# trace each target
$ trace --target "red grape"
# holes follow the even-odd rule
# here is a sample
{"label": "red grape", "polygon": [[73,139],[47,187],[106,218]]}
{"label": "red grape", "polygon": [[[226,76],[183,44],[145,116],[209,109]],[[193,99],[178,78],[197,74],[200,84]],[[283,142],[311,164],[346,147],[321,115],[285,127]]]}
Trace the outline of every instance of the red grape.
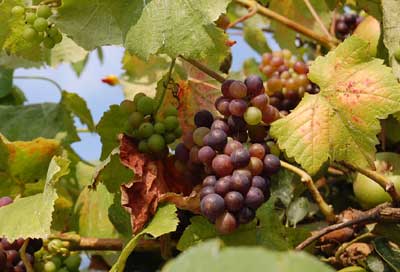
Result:
{"label": "red grape", "polygon": [[244,175],[239,173],[236,173],[232,175],[230,187],[231,187],[231,190],[237,191],[243,194],[244,195],[246,195],[251,185],[251,181],[249,180],[247,176]]}
{"label": "red grape", "polygon": [[243,82],[239,81],[235,81],[231,83],[229,87],[229,92],[232,98],[240,99],[243,98],[247,96],[247,88],[245,84]]}
{"label": "red grape", "polygon": [[229,108],[230,100],[224,97],[220,97],[216,100],[215,104],[215,108],[219,111],[218,112],[224,116],[229,116],[230,114]]}
{"label": "red grape", "polygon": [[229,106],[229,110],[232,115],[240,117],[244,114],[247,108],[247,104],[244,100],[240,99],[234,99],[230,102]]}
{"label": "red grape", "polygon": [[216,152],[209,146],[203,146],[198,152],[198,157],[199,161],[205,164],[211,164],[211,163],[213,159],[216,155]]}
{"label": "red grape", "polygon": [[255,75],[251,75],[247,77],[244,82],[247,87],[248,94],[250,97],[254,97],[264,93],[264,88],[262,79],[259,76]]}
{"label": "red grape", "polygon": [[233,170],[233,165],[232,165],[230,157],[224,154],[220,154],[215,157],[212,162],[212,167],[216,174],[221,177],[226,176],[231,174]]}
{"label": "red grape", "polygon": [[250,154],[247,149],[243,148],[240,148],[235,150],[231,153],[230,158],[234,167],[237,168],[244,167],[248,165],[250,160]]}
{"label": "red grape", "polygon": [[255,176],[261,174],[263,170],[263,161],[260,159],[256,157],[252,157],[251,156],[250,161],[247,167],[254,177]]}
{"label": "red grape", "polygon": [[262,191],[259,188],[255,187],[251,187],[248,191],[245,198],[245,202],[246,206],[252,208],[252,209],[256,209],[261,206],[264,202],[264,195]]}
{"label": "red grape", "polygon": [[232,98],[232,97],[229,91],[230,85],[235,81],[230,79],[225,81],[224,81],[221,86],[221,90],[224,97],[227,98]]}
{"label": "red grape", "polygon": [[236,212],[242,209],[242,208],[244,204],[244,199],[241,193],[235,191],[231,191],[227,193],[224,198],[226,209],[230,212]]}
{"label": "red grape", "polygon": [[220,196],[217,194],[208,194],[208,195],[204,197],[201,201],[200,207],[201,209],[202,214],[206,217],[211,221],[213,221],[224,212],[225,208],[224,199]]}
{"label": "red grape", "polygon": [[202,184],[204,185],[202,186],[214,186],[216,184],[217,180],[215,176],[211,175],[209,176],[208,176],[205,178],[204,179]]}
{"label": "red grape", "polygon": [[252,98],[251,103],[254,106],[262,110],[266,107],[265,106],[269,104],[269,99],[268,95],[264,94],[260,94]]}
{"label": "red grape", "polygon": [[228,234],[233,232],[238,226],[237,222],[235,218],[231,213],[227,212],[225,212],[217,218],[216,223],[216,227],[217,231],[221,234]]}
{"label": "red grape", "polygon": [[224,149],[224,152],[225,154],[230,156],[232,153],[234,151],[238,149],[243,148],[243,146],[239,141],[233,140],[229,140],[231,141],[228,141]]}
{"label": "red grape", "polygon": [[265,155],[266,151],[265,152],[265,148],[262,144],[256,143],[254,144],[252,144],[249,148],[249,152],[252,157],[256,157],[260,159],[263,159]]}
{"label": "red grape", "polygon": [[221,178],[216,182],[216,183],[214,187],[215,192],[220,195],[223,196],[225,196],[231,189],[231,185],[232,179],[231,181],[231,176],[225,176]]}
{"label": "red grape", "polygon": [[218,119],[214,121],[211,127],[211,130],[215,129],[219,129],[223,130],[226,134],[229,134],[229,126],[224,120],[220,120]]}
{"label": "red grape", "polygon": [[270,175],[277,173],[279,170],[281,165],[278,157],[272,154],[269,154],[265,156],[264,161],[264,169],[267,174]]}
{"label": "red grape", "polygon": [[202,188],[200,192],[200,200],[204,198],[206,196],[210,194],[214,194],[215,192],[214,187],[212,186],[206,186]]}

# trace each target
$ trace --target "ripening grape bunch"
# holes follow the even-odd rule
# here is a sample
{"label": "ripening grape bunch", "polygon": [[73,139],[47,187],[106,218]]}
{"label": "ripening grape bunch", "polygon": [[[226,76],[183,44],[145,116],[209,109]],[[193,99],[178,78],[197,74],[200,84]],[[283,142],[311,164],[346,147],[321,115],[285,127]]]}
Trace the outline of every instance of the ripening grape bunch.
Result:
{"label": "ripening grape bunch", "polygon": [[127,127],[125,133],[136,141],[138,148],[141,153],[154,154],[161,155],[168,152],[168,148],[167,145],[173,143],[178,138],[182,137],[182,130],[179,123],[177,109],[171,106],[165,110],[163,118],[155,116],[158,105],[155,100],[142,93],[140,93],[135,96],[133,101],[126,100],[121,103],[121,110],[129,112],[129,118]]}
{"label": "ripening grape bunch", "polygon": [[39,5],[35,13],[21,6],[14,6],[11,11],[12,15],[17,18],[23,18],[26,24],[22,35],[25,40],[34,43],[41,44],[45,47],[49,49],[53,48],[54,46],[62,41],[63,36],[55,25],[48,21],[48,18],[52,15],[52,11],[50,7],[46,5]]}
{"label": "ripening grape bunch", "polygon": [[353,13],[344,13],[346,14],[342,14],[336,18],[335,25],[335,33],[337,38],[341,40],[345,39],[352,34],[358,25],[362,22],[363,18],[363,17],[357,14]]}
{"label": "ripening grape bunch", "polygon": [[268,80],[266,84],[266,91],[270,98],[270,104],[280,110],[284,114],[293,109],[298,105],[305,92],[312,94],[319,93],[319,87],[307,79],[307,74],[309,71],[308,65],[304,62],[295,58],[289,50],[285,49],[281,51],[275,51],[271,53],[264,53],[259,67],[260,71],[268,77]]}

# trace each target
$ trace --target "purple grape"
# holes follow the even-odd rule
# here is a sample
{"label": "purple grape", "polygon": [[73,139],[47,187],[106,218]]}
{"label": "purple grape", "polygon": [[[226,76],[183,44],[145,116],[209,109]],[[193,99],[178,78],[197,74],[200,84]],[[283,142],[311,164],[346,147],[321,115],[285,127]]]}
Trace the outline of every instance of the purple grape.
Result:
{"label": "purple grape", "polygon": [[244,207],[238,212],[237,217],[240,224],[246,224],[252,221],[255,217],[255,212],[251,209],[247,207]]}
{"label": "purple grape", "polygon": [[247,176],[243,175],[243,174],[236,173],[232,175],[230,186],[231,190],[236,191],[242,193],[242,195],[246,195],[251,185],[251,182]]}
{"label": "purple grape", "polygon": [[270,175],[277,173],[280,169],[281,163],[280,165],[280,161],[278,157],[272,154],[267,154],[264,159],[264,169],[267,174]]}
{"label": "purple grape", "polygon": [[248,165],[250,161],[250,154],[248,150],[244,148],[242,148],[234,150],[230,156],[232,163],[235,168],[239,168],[244,167]]}
{"label": "purple grape", "polygon": [[211,164],[211,163],[213,159],[216,155],[216,152],[209,146],[203,146],[198,152],[198,157],[199,161],[205,164]]}
{"label": "purple grape", "polygon": [[212,113],[206,110],[202,110],[198,112],[197,112],[194,117],[194,122],[197,127],[205,127],[210,128],[214,120]]}
{"label": "purple grape", "polygon": [[231,140],[230,142],[229,140],[224,149],[224,152],[225,154],[230,156],[233,152],[234,151],[238,149],[242,149],[243,147],[242,143],[239,143],[241,142],[235,140]]}
{"label": "purple grape", "polygon": [[251,98],[252,97],[262,94],[264,92],[264,88],[262,79],[259,76],[255,75],[251,75],[247,77],[244,82],[247,87],[248,94]]}
{"label": "purple grape", "polygon": [[200,206],[202,214],[211,221],[213,222],[219,216],[224,213],[225,207],[224,200],[220,195],[216,194],[209,194],[202,199],[201,202]]}
{"label": "purple grape", "polygon": [[250,186],[254,187],[259,188],[263,193],[265,197],[269,197],[269,183],[263,177],[259,176],[254,176],[252,179],[252,185]]}
{"label": "purple grape", "polygon": [[237,132],[238,131],[243,131],[247,129],[247,125],[243,118],[235,116],[229,116],[228,121],[228,125],[231,131]]}
{"label": "purple grape", "polygon": [[232,175],[236,174],[240,174],[246,176],[251,182],[252,176],[252,175],[250,171],[248,169],[244,168],[245,169],[236,169],[232,174]]}
{"label": "purple grape", "polygon": [[242,209],[242,208],[244,204],[244,199],[241,193],[235,191],[231,191],[227,193],[224,198],[226,209],[230,212],[236,212]]}
{"label": "purple grape", "polygon": [[219,216],[216,221],[216,227],[217,231],[221,234],[227,234],[231,233],[237,229],[238,225],[238,224],[235,217],[230,213],[229,212],[225,212],[225,213]]}
{"label": "purple grape", "polygon": [[18,251],[14,250],[8,250],[6,251],[7,259],[7,263],[10,264],[15,265],[20,261],[20,257],[18,253]]}
{"label": "purple grape", "polygon": [[189,155],[190,151],[189,150],[183,143],[179,143],[176,147],[175,152],[175,156],[179,161],[184,162],[186,163],[189,159]]}
{"label": "purple grape", "polygon": [[250,188],[247,193],[245,199],[245,205],[255,210],[263,204],[265,199],[263,192],[258,188],[256,187],[250,187]]}
{"label": "purple grape", "polygon": [[235,81],[230,84],[229,89],[230,96],[236,99],[240,99],[246,97],[247,95],[247,88],[245,84],[243,82],[239,81]]}
{"label": "purple grape", "polygon": [[214,187],[215,193],[219,194],[221,196],[225,196],[231,189],[231,176],[227,176],[220,178],[216,183]]}
{"label": "purple grape", "polygon": [[229,106],[229,110],[231,114],[238,117],[242,117],[246,111],[247,107],[247,102],[241,99],[234,99],[230,102]]}
{"label": "purple grape", "polygon": [[7,262],[7,257],[6,252],[2,249],[0,249],[0,271],[6,271],[5,268],[6,270]]}
{"label": "purple grape", "polygon": [[232,98],[232,97],[229,91],[230,85],[236,80],[229,79],[227,80],[226,80],[222,83],[221,88],[222,93],[224,97],[228,98]]}
{"label": "purple grape", "polygon": [[216,193],[215,192],[214,187],[212,186],[205,186],[207,187],[203,187],[200,192],[200,200],[204,198],[206,196],[210,194]]}
{"label": "purple grape", "polygon": [[217,119],[217,120],[214,121],[211,127],[211,130],[217,129],[221,129],[222,130],[227,134],[229,134],[229,126],[225,121]]}
{"label": "purple grape", "polygon": [[202,184],[204,185],[202,186],[215,186],[216,182],[217,182],[217,178],[215,176],[211,175],[210,175],[205,178],[204,179]]}
{"label": "purple grape", "polygon": [[7,196],[3,197],[1,197],[0,200],[0,207],[1,207],[11,204],[13,201],[13,199]]}
{"label": "purple grape", "polygon": [[229,108],[230,100],[224,97],[219,97],[215,102],[215,107],[218,111],[220,113],[224,116],[229,116],[230,114]]}
{"label": "purple grape", "polygon": [[222,151],[225,146],[227,143],[227,135],[223,130],[219,129],[212,129],[204,138],[204,144],[209,146],[216,150],[221,151]]}

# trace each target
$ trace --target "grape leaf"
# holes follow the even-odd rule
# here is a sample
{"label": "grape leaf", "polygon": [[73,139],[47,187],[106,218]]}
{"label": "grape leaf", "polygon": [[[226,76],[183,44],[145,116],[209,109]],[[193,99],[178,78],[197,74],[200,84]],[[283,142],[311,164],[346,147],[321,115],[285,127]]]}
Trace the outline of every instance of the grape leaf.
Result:
{"label": "grape leaf", "polygon": [[114,226],[117,231],[124,237],[128,239],[132,237],[132,229],[131,225],[130,216],[126,210],[121,206],[121,196],[120,192],[114,194],[114,199],[112,205],[109,207],[108,212],[108,216],[110,221]]}
{"label": "grape leaf", "polygon": [[74,71],[76,73],[77,77],[80,77],[85,68],[87,64],[89,59],[89,55],[87,55],[84,59],[74,63],[71,63],[71,67]]}
{"label": "grape leaf", "polygon": [[400,110],[400,86],[388,67],[382,65],[383,60],[372,58],[368,52],[369,44],[365,41],[356,37],[352,37],[347,39],[333,51],[324,57],[317,58],[310,68],[309,78],[321,87],[321,92],[316,95],[306,95],[296,109],[287,116],[273,123],[271,127],[271,135],[276,138],[281,149],[286,150],[288,156],[292,157],[310,173],[315,174],[328,159],[335,161],[345,161],[363,167],[372,164],[375,154],[375,146],[378,142],[376,136],[380,129],[379,119],[384,119],[390,114]]}
{"label": "grape leaf", "polygon": [[12,240],[19,238],[46,238],[50,233],[50,229],[54,207],[54,203],[58,196],[55,187],[60,178],[68,174],[69,168],[69,162],[66,158],[60,157],[53,157],[48,169],[45,187],[43,193],[17,199],[11,204],[0,208],[0,218],[1,222],[7,222],[7,224],[0,224],[0,235]]}
{"label": "grape leaf", "polygon": [[88,128],[91,132],[95,131],[95,125],[90,111],[87,106],[86,101],[79,96],[78,94],[64,91],[62,93],[61,104],[70,112],[77,116],[80,120],[82,124],[86,124]]}
{"label": "grape leaf", "polygon": [[73,40],[68,37],[64,35],[61,43],[57,44],[52,48],[50,56],[50,65],[54,67],[55,67],[64,62],[73,63],[77,63],[84,60],[88,55],[88,52],[76,44]]}
{"label": "grape leaf", "polygon": [[400,48],[400,37],[398,34],[400,30],[400,17],[398,11],[400,8],[400,2],[395,0],[381,0],[383,17],[382,21],[383,27],[383,40],[385,45],[389,52],[389,62],[392,67],[393,72],[398,79],[400,79],[400,63],[395,59],[394,55]]}
{"label": "grape leaf", "polygon": [[331,272],[336,271],[316,258],[304,252],[278,252],[269,250],[259,247],[228,247],[224,248],[221,241],[217,240],[213,240],[198,245],[188,250],[169,262],[163,267],[162,271],[165,272],[175,271],[173,272],[188,271],[196,272],[199,271],[204,271],[204,260],[207,260],[207,271],[213,272],[222,271],[228,271],[233,272],[246,271],[251,272],[268,270],[269,271],[290,272],[294,271],[299,272],[317,271],[322,272]]}
{"label": "grape leaf", "polygon": [[38,62],[36,61],[33,61],[20,57],[13,55],[9,55],[3,50],[2,52],[0,49],[0,66],[10,69],[23,68],[38,68],[40,67],[45,63],[41,61]]}
{"label": "grape leaf", "polygon": [[399,250],[392,247],[387,239],[382,237],[378,237],[372,241],[372,245],[373,244],[376,251],[385,261],[394,271],[399,271],[400,269],[400,252]]}
{"label": "grape leaf", "polygon": [[18,87],[14,86],[13,88],[12,86],[11,92],[6,96],[2,98],[0,98],[0,105],[15,105],[15,106],[23,104],[26,100],[26,98],[24,94]]}
{"label": "grape leaf", "polygon": [[12,91],[13,75],[13,70],[0,67],[0,98],[3,98],[8,95]]}
{"label": "grape leaf", "polygon": [[113,266],[109,272],[124,272],[125,264],[129,256],[133,251],[137,244],[144,234],[149,234],[155,238],[167,233],[171,232],[175,230],[177,226],[179,221],[176,214],[177,210],[173,204],[169,204],[159,207],[153,218],[147,226],[139,233],[132,238],[128,243],[121,253],[121,254],[117,261]]}
{"label": "grape leaf", "polygon": [[382,17],[381,0],[357,0],[357,6],[363,9],[364,11],[373,16],[378,20],[381,21]]}

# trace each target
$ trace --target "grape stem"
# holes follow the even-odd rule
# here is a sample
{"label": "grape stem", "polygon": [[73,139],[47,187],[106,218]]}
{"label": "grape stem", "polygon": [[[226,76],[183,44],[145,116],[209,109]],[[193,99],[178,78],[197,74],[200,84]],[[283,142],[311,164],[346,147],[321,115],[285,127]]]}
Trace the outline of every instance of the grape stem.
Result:
{"label": "grape stem", "polygon": [[247,8],[253,7],[252,6],[257,4],[257,13],[264,16],[277,21],[301,34],[313,39],[329,48],[330,49],[335,47],[337,43],[335,40],[331,40],[328,36],[322,35],[298,23],[267,8],[259,4],[253,0],[235,0],[235,2]]}
{"label": "grape stem", "polygon": [[14,79],[20,79],[37,80],[42,80],[47,81],[54,85],[58,90],[61,94],[63,90],[61,86],[55,81],[49,78],[40,76],[14,76]]}
{"label": "grape stem", "polygon": [[176,62],[176,58],[173,58],[170,65],[167,76],[167,80],[164,86],[163,91],[159,100],[159,102],[155,111],[154,116],[158,114],[157,113],[159,109],[162,104],[166,93],[168,89],[168,87],[172,77],[172,73]]}
{"label": "grape stem", "polygon": [[257,14],[258,8],[258,6],[255,2],[254,5],[248,8],[248,13],[239,18],[233,22],[232,22],[225,28],[227,29],[231,28],[242,22],[243,22],[248,19],[252,17],[256,14]]}
{"label": "grape stem", "polygon": [[181,55],[179,55],[179,57],[197,68],[203,72],[216,80],[221,83],[223,83],[226,79],[222,76],[216,72],[210,69],[204,65],[197,61],[193,59],[189,59]]}
{"label": "grape stem", "polygon": [[335,40],[335,39],[330,33],[325,26],[320,17],[317,13],[312,5],[309,0],[303,0],[308,9],[321,29],[327,37],[329,37],[330,40]]}
{"label": "grape stem", "polygon": [[394,206],[398,206],[400,202],[400,196],[396,190],[396,189],[393,183],[383,175],[375,171],[368,169],[362,168],[345,162],[340,163],[352,171],[356,171],[368,177],[377,183],[391,196],[392,200]]}
{"label": "grape stem", "polygon": [[310,192],[315,201],[328,222],[335,222],[336,220],[336,216],[334,213],[332,206],[327,204],[315,185],[311,177],[308,173],[301,169],[293,165],[281,160],[281,166],[286,169],[300,176],[301,180],[306,186]]}
{"label": "grape stem", "polygon": [[28,245],[30,239],[28,237],[24,242],[20,250],[20,257],[25,267],[27,272],[34,272],[33,268],[31,264],[27,258],[26,255],[26,249]]}

